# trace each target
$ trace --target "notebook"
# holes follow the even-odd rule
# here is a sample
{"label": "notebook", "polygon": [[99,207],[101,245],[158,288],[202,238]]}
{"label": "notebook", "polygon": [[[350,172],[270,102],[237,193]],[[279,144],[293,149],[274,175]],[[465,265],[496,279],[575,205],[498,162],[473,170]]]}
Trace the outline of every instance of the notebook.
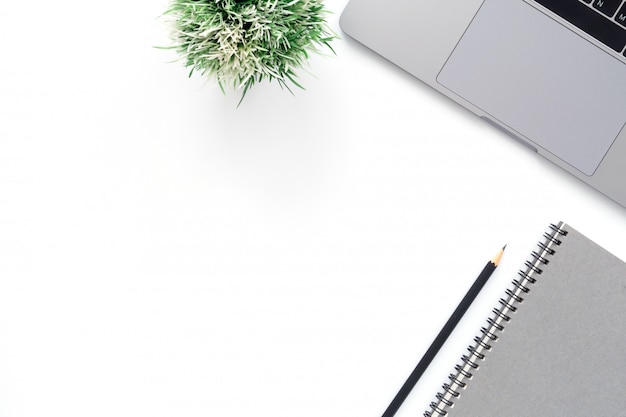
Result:
{"label": "notebook", "polygon": [[506,416],[523,417],[560,416],[575,417],[626,415],[626,399],[624,388],[626,384],[626,264],[564,222],[551,226],[495,308],[468,348],[468,352],[451,371],[447,380],[424,415],[428,417],[497,417]]}
{"label": "notebook", "polygon": [[626,0],[350,0],[341,16],[340,25],[345,33],[505,132],[528,147],[626,207],[626,190],[622,180],[626,175],[626,16]]}

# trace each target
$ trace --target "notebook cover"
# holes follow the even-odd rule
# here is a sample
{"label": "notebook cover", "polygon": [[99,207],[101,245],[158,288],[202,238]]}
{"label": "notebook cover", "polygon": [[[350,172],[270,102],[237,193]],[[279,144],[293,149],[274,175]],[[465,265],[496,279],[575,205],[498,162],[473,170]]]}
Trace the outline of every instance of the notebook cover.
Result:
{"label": "notebook cover", "polygon": [[626,408],[626,397],[623,393],[626,383],[626,264],[569,226],[563,224],[562,229],[568,232],[551,257],[524,300],[486,356],[449,411],[449,417],[488,417],[493,416],[530,417],[551,416],[586,417],[596,415],[624,415]]}

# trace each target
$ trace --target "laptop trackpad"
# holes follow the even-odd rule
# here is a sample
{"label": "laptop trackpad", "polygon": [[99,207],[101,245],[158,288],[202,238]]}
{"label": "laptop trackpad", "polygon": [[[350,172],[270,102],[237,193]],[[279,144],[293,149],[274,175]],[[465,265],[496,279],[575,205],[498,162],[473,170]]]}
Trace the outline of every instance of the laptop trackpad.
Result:
{"label": "laptop trackpad", "polygon": [[626,122],[626,65],[521,0],[486,0],[439,75],[438,82],[476,106],[493,118],[529,139],[587,175],[592,175]]}

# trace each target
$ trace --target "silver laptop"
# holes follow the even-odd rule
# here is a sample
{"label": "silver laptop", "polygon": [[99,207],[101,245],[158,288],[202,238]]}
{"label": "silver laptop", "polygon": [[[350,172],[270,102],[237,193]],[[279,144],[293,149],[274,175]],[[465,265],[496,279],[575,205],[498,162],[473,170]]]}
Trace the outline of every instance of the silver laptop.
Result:
{"label": "silver laptop", "polygon": [[626,0],[351,0],[342,14],[340,24],[345,33],[522,142],[532,149],[622,205],[626,206],[626,28]]}

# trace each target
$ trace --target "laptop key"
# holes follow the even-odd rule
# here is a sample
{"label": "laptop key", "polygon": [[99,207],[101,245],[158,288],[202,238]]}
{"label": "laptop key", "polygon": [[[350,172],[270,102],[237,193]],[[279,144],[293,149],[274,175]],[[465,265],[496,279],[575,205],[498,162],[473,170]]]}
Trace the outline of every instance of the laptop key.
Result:
{"label": "laptop key", "polygon": [[595,11],[583,3],[576,0],[534,0],[539,4],[545,7],[588,34],[617,52],[622,52],[626,44],[626,29],[618,25]]}
{"label": "laptop key", "polygon": [[615,13],[623,0],[594,0],[593,7],[611,18]]}
{"label": "laptop key", "polygon": [[626,3],[625,3],[615,17],[615,21],[621,25],[625,27],[626,27]]}

